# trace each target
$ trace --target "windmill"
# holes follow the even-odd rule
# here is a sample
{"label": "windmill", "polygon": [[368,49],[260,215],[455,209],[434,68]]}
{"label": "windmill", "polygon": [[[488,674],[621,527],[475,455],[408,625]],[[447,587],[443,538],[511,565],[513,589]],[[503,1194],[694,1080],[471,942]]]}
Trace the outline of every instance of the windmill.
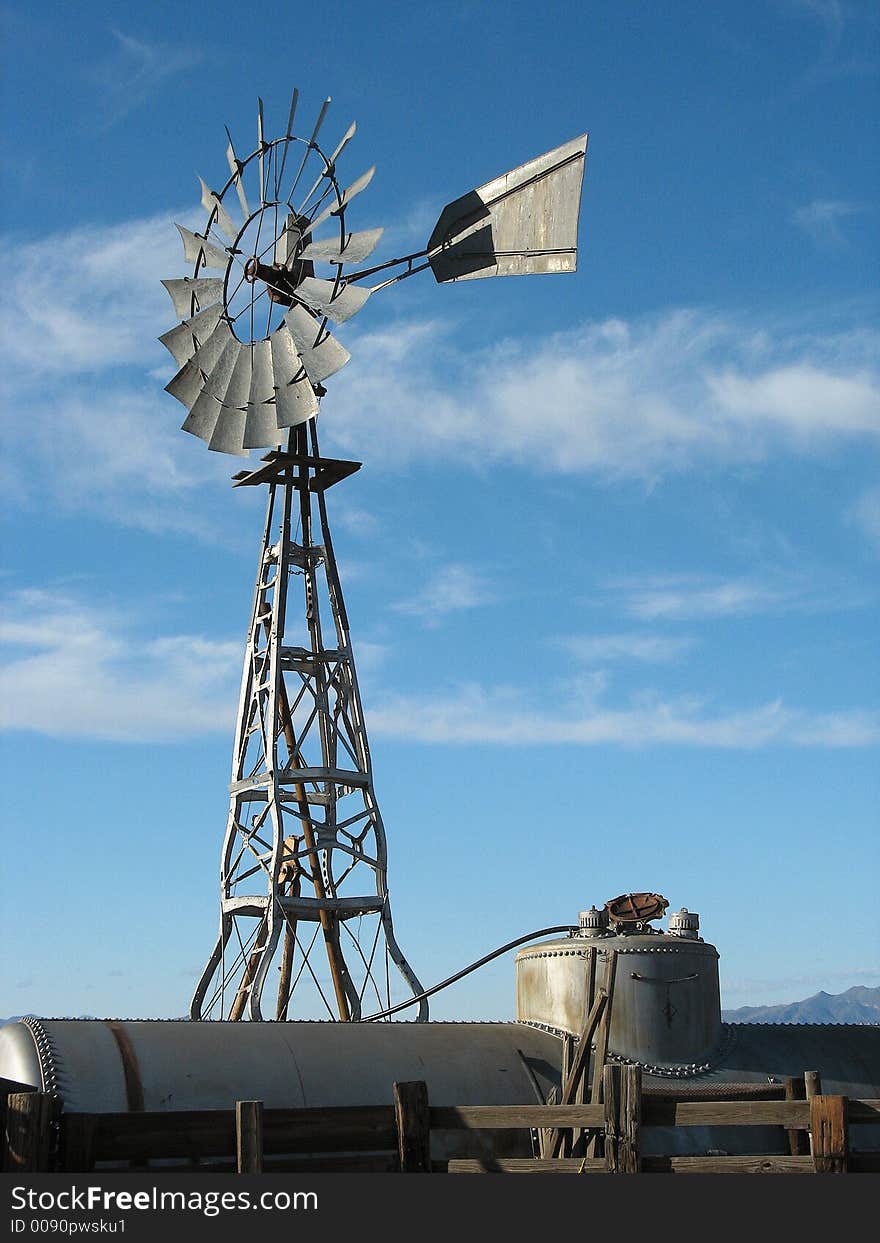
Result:
{"label": "windmill", "polygon": [[228,819],[221,857],[221,907],[219,936],[194,992],[191,1019],[263,1019],[262,997],[273,962],[278,966],[274,1018],[288,1019],[293,994],[309,988],[330,1019],[356,1021],[391,1007],[391,966],[401,974],[422,1022],[429,1016],[423,989],[395,939],[388,889],[386,835],[376,796],[349,627],[327,516],[326,492],[361,465],[320,455],[316,423],[325,382],[351,357],[329,330],[357,313],[371,295],[430,267],[440,283],[493,276],[574,271],[576,264],[577,224],[587,136],[580,136],[458,198],[444,209],[424,249],[368,267],[383,230],[349,231],[349,207],[374,176],[372,168],[342,189],[336,164],[356,131],[353,123],[329,156],[317,142],[331,100],[325,101],[307,139],[295,135],[298,92],[294,90],[284,134],[265,138],[263,102],[258,103],[256,148],[241,159],[227,130],[229,175],[218,190],[199,178],[207,220],[202,233],[177,225],[192,275],[163,281],[180,322],[160,338],[180,367],[165,389],[188,409],[183,426],[217,452],[247,456],[252,449],[269,449],[257,467],[234,475],[234,486],[267,486],[268,500],[246,646],[234,743]]}

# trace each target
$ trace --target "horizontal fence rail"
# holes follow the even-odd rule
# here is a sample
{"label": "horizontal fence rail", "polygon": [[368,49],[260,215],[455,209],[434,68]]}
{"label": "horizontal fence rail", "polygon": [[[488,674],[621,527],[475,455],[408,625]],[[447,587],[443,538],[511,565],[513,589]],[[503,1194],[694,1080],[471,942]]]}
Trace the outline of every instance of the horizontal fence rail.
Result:
{"label": "horizontal fence rail", "polygon": [[[260,1101],[238,1101],[230,1109],[120,1113],[64,1112],[59,1098],[10,1082],[0,1083],[3,1131],[3,1170],[17,1172],[48,1170],[76,1172],[161,1168],[163,1172],[260,1172],[272,1170],[485,1173],[808,1173],[880,1172],[880,1131],[871,1152],[851,1151],[848,1129],[853,1125],[880,1125],[880,1099],[855,1099],[823,1094],[815,1072],[782,1084],[708,1085],[643,1089],[638,1067],[610,1064],[604,1068],[600,1103],[585,1104],[432,1106],[423,1081],[393,1083],[389,1105],[319,1108],[268,1109]],[[681,1155],[669,1129],[778,1127],[788,1153],[747,1155],[712,1151],[702,1155]],[[533,1157],[486,1156],[431,1159],[432,1132],[525,1132]],[[643,1153],[644,1133],[661,1127],[672,1151],[663,1156]]]}

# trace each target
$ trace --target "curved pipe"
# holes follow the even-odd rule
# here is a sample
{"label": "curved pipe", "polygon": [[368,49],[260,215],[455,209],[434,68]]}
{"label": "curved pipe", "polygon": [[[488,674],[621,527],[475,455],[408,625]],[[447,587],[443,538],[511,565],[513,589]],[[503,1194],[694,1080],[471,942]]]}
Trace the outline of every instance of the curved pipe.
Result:
{"label": "curved pipe", "polygon": [[360,1018],[360,1022],[372,1022],[388,1017],[414,1004],[422,1001],[462,978],[502,954],[527,942],[544,936],[565,932],[570,934],[578,930],[573,925],[563,925],[541,929],[515,939],[498,948],[441,982],[386,1010]]}

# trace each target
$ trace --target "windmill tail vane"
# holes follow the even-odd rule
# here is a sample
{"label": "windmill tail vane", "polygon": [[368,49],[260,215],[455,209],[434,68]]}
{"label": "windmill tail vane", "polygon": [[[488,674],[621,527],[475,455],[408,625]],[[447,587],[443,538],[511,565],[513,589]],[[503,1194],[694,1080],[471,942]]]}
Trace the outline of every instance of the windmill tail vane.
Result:
{"label": "windmill tail vane", "polygon": [[373,783],[371,761],[344,600],[327,517],[326,491],[361,465],[320,456],[315,422],[327,382],[351,357],[330,330],[354,316],[374,293],[429,268],[439,284],[493,276],[570,272],[576,269],[578,216],[587,139],[584,134],[471,191],[444,208],[424,250],[366,268],[383,229],[349,230],[349,207],[373,180],[373,167],[342,187],[336,164],[356,132],[352,123],[328,156],[317,142],[331,101],[325,100],[307,139],[293,133],[299,97],[294,89],[284,134],[266,139],[262,99],[258,102],[256,147],[242,159],[227,130],[228,177],[217,191],[199,177],[206,223],[202,233],[177,225],[190,273],[163,281],[179,322],[160,337],[179,367],[165,389],[188,410],[183,426],[213,450],[246,457],[253,448],[269,449],[262,465],[235,475],[236,486],[267,486],[268,500],[243,667],[221,867],[221,914],[218,938],[194,992],[190,1018],[263,1019],[262,997],[272,966],[277,970],[275,1019],[288,1019],[293,996],[311,995],[309,1016],[357,1022],[367,1010],[383,1011],[393,1004],[391,967],[422,1021],[429,1015],[424,990],[395,940],[387,880],[387,843]]}

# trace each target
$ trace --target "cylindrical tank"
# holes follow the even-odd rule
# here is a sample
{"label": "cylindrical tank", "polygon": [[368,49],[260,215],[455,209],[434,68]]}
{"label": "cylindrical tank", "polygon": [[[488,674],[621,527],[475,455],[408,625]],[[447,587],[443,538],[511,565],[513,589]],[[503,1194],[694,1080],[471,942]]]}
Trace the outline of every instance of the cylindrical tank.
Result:
{"label": "cylindrical tank", "polygon": [[521,949],[517,955],[517,1018],[522,1022],[539,1025],[557,1033],[578,1036],[590,1006],[588,992],[590,955],[596,954],[595,981],[602,984],[610,950],[618,952],[608,1042],[610,1055],[651,1068],[697,1067],[706,1063],[722,1041],[722,1030],[717,949],[695,937],[691,918],[679,934],[647,931],[621,934],[603,932],[596,920],[582,921],[582,929],[574,935]]}

